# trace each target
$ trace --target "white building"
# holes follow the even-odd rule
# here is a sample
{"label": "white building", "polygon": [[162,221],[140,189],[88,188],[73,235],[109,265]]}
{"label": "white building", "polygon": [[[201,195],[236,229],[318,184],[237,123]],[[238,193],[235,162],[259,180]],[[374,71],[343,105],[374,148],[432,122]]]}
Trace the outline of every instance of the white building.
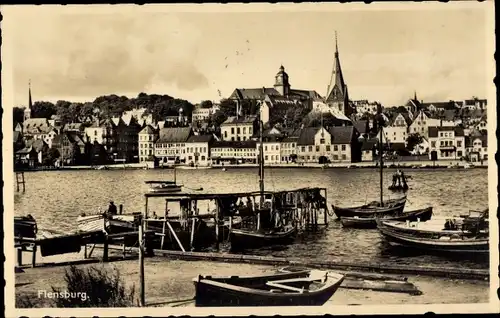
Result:
{"label": "white building", "polygon": [[475,162],[488,159],[488,151],[487,135],[482,135],[480,136],[474,136],[466,137],[466,148],[467,154],[469,158],[472,162]]}
{"label": "white building", "polygon": [[256,163],[258,154],[258,147],[256,142],[251,140],[236,142],[238,141],[214,141],[211,147],[210,153],[211,155],[211,160],[213,164],[230,163]]}
{"label": "white building", "polygon": [[147,125],[144,129],[139,132],[139,162],[144,162],[150,160],[153,155],[154,157],[155,151],[155,143],[158,137],[158,135],[155,130],[151,126]]}
{"label": "white building", "polygon": [[175,163],[186,162],[186,145],[189,138],[192,134],[192,131],[190,127],[177,127],[173,128],[164,128],[159,130],[159,137],[155,144],[155,156],[165,163]]}
{"label": "white building", "polygon": [[210,163],[210,147],[211,143],[214,139],[213,135],[193,135],[187,140],[186,147],[186,164],[192,164],[196,166],[208,166]]}
{"label": "white building", "polygon": [[459,159],[466,155],[466,149],[464,131],[461,127],[449,127],[443,126],[441,127],[429,127],[429,141],[430,145],[429,150],[429,158],[432,159],[432,153],[436,151],[437,158],[438,160],[445,159],[450,160],[455,159]]}
{"label": "white building", "polygon": [[321,157],[325,157],[321,160],[329,159],[331,152],[331,135],[325,128],[321,127],[309,127],[301,130],[299,137],[297,141],[297,161],[307,163],[318,163]]}
{"label": "white building", "polygon": [[392,143],[405,143],[408,136],[408,128],[411,123],[411,120],[407,114],[400,113],[392,120],[391,120],[388,126],[384,128],[384,133],[386,140]]}
{"label": "white building", "polygon": [[243,141],[250,140],[252,136],[256,133],[257,125],[257,116],[253,115],[254,116],[236,117],[229,117],[221,126],[221,133],[223,141]]}

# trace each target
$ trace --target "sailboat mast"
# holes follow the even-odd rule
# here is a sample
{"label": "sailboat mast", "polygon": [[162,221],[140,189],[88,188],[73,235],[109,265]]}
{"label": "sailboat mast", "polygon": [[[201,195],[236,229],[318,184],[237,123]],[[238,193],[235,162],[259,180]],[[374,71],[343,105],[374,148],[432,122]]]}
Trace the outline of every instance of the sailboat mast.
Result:
{"label": "sailboat mast", "polygon": [[380,166],[380,203],[382,207],[383,205],[383,149],[382,142],[383,132],[382,119],[381,117],[382,115],[380,111],[379,116],[379,123],[380,129],[379,146]]}
{"label": "sailboat mast", "polygon": [[260,199],[261,203],[261,207],[264,201],[263,195],[264,189],[264,165],[263,144],[263,123],[261,119],[259,119],[259,144],[260,142],[259,149],[259,179],[259,186],[261,194]]}

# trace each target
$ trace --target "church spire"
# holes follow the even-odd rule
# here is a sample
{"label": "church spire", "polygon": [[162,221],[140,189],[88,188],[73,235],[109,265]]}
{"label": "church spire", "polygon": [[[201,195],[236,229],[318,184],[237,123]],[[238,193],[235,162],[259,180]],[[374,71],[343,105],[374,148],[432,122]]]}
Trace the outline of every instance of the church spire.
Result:
{"label": "church spire", "polygon": [[327,101],[344,101],[345,84],[342,72],[339,58],[338,45],[337,33],[335,30],[335,46],[334,63],[334,67],[331,78],[329,88],[330,86],[332,91],[328,92]]}
{"label": "church spire", "polygon": [[31,111],[33,105],[32,104],[31,86],[31,80],[29,80],[29,104],[28,106]]}
{"label": "church spire", "polygon": [[415,89],[414,94],[414,100],[417,101],[418,99],[417,98],[417,94]]}

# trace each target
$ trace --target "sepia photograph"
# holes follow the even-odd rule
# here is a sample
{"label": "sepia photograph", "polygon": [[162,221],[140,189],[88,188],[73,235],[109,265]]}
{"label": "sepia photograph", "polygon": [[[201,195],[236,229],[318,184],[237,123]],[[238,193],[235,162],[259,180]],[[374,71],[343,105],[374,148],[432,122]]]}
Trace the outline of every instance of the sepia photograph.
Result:
{"label": "sepia photograph", "polygon": [[263,4],[2,6],[2,71],[5,286],[7,316],[170,315],[224,315],[424,313],[498,313],[498,220],[496,116],[494,2],[457,2],[446,3],[296,4]]}

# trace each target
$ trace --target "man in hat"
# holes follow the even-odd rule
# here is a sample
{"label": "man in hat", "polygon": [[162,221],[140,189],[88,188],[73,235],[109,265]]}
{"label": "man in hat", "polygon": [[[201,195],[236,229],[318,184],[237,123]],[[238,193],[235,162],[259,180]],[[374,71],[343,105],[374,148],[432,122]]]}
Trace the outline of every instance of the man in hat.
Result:
{"label": "man in hat", "polygon": [[109,215],[116,215],[117,213],[117,208],[113,201],[110,201],[110,202],[107,213]]}

